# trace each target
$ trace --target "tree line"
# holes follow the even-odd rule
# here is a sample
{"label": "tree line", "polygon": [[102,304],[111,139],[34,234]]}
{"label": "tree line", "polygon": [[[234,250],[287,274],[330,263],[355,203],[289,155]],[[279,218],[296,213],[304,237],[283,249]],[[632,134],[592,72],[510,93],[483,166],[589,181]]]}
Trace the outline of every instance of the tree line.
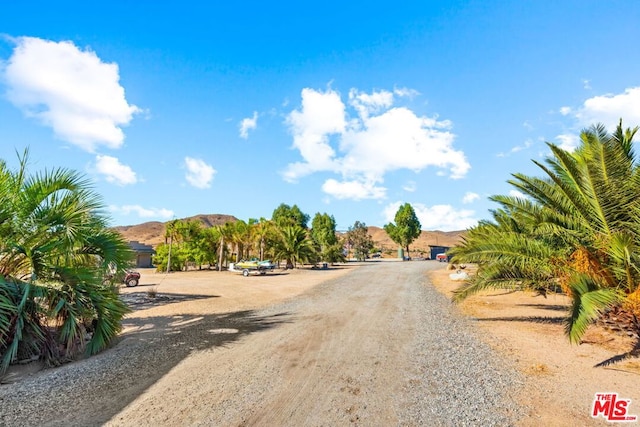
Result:
{"label": "tree line", "polygon": [[154,262],[159,271],[177,271],[184,270],[190,265],[198,268],[215,266],[219,270],[225,269],[229,263],[256,258],[260,260],[268,259],[277,262],[283,262],[286,268],[294,268],[300,264],[336,263],[345,261],[351,255],[359,260],[365,260],[375,246],[365,223],[357,221],[343,234],[337,232],[335,218],[327,213],[316,213],[309,226],[310,216],[302,212],[298,206],[282,203],[273,212],[271,219],[266,218],[231,221],[211,227],[205,227],[199,220],[173,220],[167,223],[165,231],[165,242],[157,246]]}

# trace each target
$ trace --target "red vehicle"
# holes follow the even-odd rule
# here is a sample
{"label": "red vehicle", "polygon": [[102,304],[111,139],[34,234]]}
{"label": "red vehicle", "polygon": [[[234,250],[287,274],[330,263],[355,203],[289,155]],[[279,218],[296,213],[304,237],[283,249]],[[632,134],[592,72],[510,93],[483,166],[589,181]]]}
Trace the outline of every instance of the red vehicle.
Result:
{"label": "red vehicle", "polygon": [[138,285],[141,276],[140,273],[133,271],[127,271],[124,278],[124,282],[127,287],[134,287]]}
{"label": "red vehicle", "polygon": [[122,274],[109,274],[104,278],[103,284],[107,285],[111,285],[117,283],[124,283],[128,287],[133,287],[138,286],[141,275],[135,271],[131,271],[127,270]]}
{"label": "red vehicle", "polygon": [[443,253],[441,253],[436,255],[436,260],[440,262],[448,262],[448,258],[447,254]]}

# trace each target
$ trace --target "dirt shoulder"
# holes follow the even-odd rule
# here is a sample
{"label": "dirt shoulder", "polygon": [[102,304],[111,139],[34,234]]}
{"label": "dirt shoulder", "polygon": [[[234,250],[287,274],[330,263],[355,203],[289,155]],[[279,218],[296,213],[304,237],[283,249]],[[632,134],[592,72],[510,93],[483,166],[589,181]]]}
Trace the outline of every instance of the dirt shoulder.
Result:
{"label": "dirt shoulder", "polygon": [[[585,336],[581,345],[571,345],[564,334],[564,319],[569,300],[566,296],[551,295],[546,298],[522,292],[491,291],[471,297],[457,306],[463,313],[477,320],[478,327],[487,343],[515,365],[526,378],[522,392],[517,398],[528,410],[528,417],[518,424],[524,426],[578,426],[607,424],[602,417],[594,420],[590,415],[595,393],[602,392],[617,392],[621,398],[630,399],[629,413],[640,417],[640,359],[636,357],[603,366],[595,367],[631,350],[635,342],[630,338],[607,331],[599,327],[591,327]],[[455,273],[444,268],[429,273],[430,280],[439,291],[450,297],[461,282],[451,280],[448,274]]]}

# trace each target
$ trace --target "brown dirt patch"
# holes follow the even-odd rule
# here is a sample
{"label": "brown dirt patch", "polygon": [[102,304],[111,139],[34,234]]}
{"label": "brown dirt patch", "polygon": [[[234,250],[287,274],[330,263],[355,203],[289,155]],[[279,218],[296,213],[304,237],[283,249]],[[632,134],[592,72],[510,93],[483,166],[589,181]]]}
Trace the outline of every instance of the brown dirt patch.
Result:
{"label": "brown dirt patch", "polygon": [[[603,366],[595,367],[633,349],[635,341],[626,336],[610,332],[600,327],[590,327],[581,345],[571,345],[564,334],[564,320],[569,299],[561,295],[550,295],[546,298],[523,292],[487,291],[469,298],[457,306],[462,312],[477,320],[478,327],[487,343],[500,353],[518,368],[526,378],[522,391],[516,398],[528,408],[528,417],[518,424],[524,426],[577,426],[606,424],[602,418],[594,419],[589,415],[596,392],[617,392],[621,398],[631,399],[630,414],[640,416],[640,360],[636,357],[623,360]],[[439,291],[450,297],[462,282],[450,280],[449,274],[453,272],[444,268],[429,274],[430,280]],[[473,275],[473,266],[466,270]]]}

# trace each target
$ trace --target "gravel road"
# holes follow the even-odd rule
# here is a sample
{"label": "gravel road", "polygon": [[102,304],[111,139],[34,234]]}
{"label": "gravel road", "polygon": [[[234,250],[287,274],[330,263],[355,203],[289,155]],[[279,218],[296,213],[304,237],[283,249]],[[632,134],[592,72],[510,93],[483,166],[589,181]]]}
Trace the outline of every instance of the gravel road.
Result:
{"label": "gravel road", "polygon": [[117,346],[95,357],[44,372],[17,383],[0,386],[0,426],[94,426],[167,426],[188,425],[211,426],[348,426],[465,426],[515,425],[523,411],[509,398],[521,384],[518,374],[477,338],[473,322],[460,316],[448,300],[427,284],[426,271],[441,267],[437,262],[408,262],[370,262],[344,276],[323,283],[289,301],[259,310],[197,316],[160,316],[139,320],[137,332],[127,335]]}

